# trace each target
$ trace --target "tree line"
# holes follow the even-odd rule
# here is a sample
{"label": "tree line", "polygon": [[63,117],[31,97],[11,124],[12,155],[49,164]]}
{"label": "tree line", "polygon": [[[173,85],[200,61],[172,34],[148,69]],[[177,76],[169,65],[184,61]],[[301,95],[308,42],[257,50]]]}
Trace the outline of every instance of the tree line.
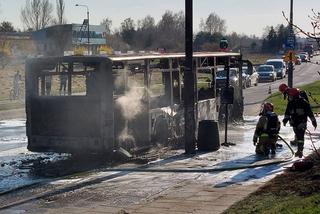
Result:
{"label": "tree line", "polygon": [[[142,19],[136,21],[131,18],[128,18],[121,22],[120,27],[112,30],[112,20],[108,18],[104,19],[100,24],[104,25],[107,33],[107,44],[116,50],[155,50],[159,49],[171,52],[184,51],[185,41],[185,16],[183,11],[178,12],[174,12],[167,10],[162,16],[160,20],[156,23],[155,19],[149,15]],[[222,38],[229,40],[230,49],[237,50],[235,51],[242,50],[259,51],[259,44],[261,47],[261,41],[258,37],[254,36],[241,35],[234,32],[230,34],[226,34],[227,28],[226,21],[213,12],[206,18],[201,20],[199,28],[201,30],[194,35],[194,51],[215,51],[219,50],[219,43]]]}
{"label": "tree line", "polygon": [[[184,51],[185,19],[183,11],[177,12],[173,12],[168,10],[162,16],[160,20],[156,23],[155,19],[149,15],[142,19],[138,20],[134,20],[129,17],[122,21],[119,27],[113,28],[111,19],[107,18],[103,19],[100,24],[104,25],[106,30],[106,43],[115,50],[154,50],[161,49],[169,52]],[[230,48],[238,50],[242,48],[257,51],[261,43],[257,37],[253,36],[240,35],[236,33],[231,33],[230,35],[226,35],[227,26],[226,21],[213,12],[206,18],[201,20],[199,27],[200,31],[194,35],[194,45],[196,51],[211,51],[219,49],[219,43],[222,38],[227,38],[230,42]],[[55,0],[55,11],[54,6],[50,0],[26,0],[25,6],[21,9],[20,16],[22,22],[27,31],[35,31],[47,27],[51,25],[67,23],[65,15],[65,4],[64,0]],[[0,26],[4,26],[3,32],[15,31],[13,27],[7,27],[8,23],[3,22]],[[56,14],[52,15],[54,11]]]}
{"label": "tree line", "polygon": [[266,27],[264,36],[262,42],[261,51],[267,53],[275,53],[286,49],[286,46],[288,46],[287,41],[287,40],[289,33],[289,26],[285,26],[282,24],[275,27],[272,26]]}
{"label": "tree line", "polygon": [[[113,28],[111,19],[107,18],[103,19],[100,24],[105,26],[107,44],[115,50],[119,50],[123,51],[130,50],[155,50],[159,49],[171,52],[184,51],[185,39],[185,19],[183,11],[177,12],[173,12],[168,10],[162,16],[160,20],[156,23],[155,19],[149,15],[139,20],[134,20],[130,17],[123,20],[118,28]],[[262,38],[259,38],[254,35],[250,36],[233,32],[226,35],[227,29],[226,21],[213,11],[207,18],[201,19],[198,32],[194,35],[194,51],[214,51],[219,50],[219,43],[222,38],[229,40],[229,49],[236,51],[263,52],[270,53],[275,53],[282,49],[286,41],[289,30],[287,26],[282,25],[267,27]],[[57,24],[63,24],[67,23],[65,15],[65,4],[64,0],[55,0],[55,11],[54,6],[50,0],[26,0],[25,6],[21,9],[20,16],[21,20],[27,31],[33,31]],[[15,30],[13,26],[10,22],[3,21],[0,25],[0,32],[14,32]],[[54,11],[56,14],[52,15]]]}

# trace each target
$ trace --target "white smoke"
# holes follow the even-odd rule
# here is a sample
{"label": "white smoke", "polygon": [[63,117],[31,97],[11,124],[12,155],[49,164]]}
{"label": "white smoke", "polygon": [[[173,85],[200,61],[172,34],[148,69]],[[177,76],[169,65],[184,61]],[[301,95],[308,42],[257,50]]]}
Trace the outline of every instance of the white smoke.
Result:
{"label": "white smoke", "polygon": [[134,137],[130,132],[129,134],[128,125],[128,119],[127,121],[126,119],[124,128],[121,132],[118,139],[119,139],[119,142],[123,145],[121,146],[125,146],[122,144],[126,144],[125,147],[128,148],[135,147],[135,141]]}
{"label": "white smoke", "polygon": [[[119,136],[119,141],[120,143],[133,144],[129,147],[134,146],[135,142],[134,136],[130,132],[130,130],[128,124],[129,121],[131,121],[137,117],[143,110],[143,100],[146,93],[147,93],[144,87],[137,87],[138,83],[132,83],[131,81],[131,86],[128,91],[126,91],[124,95],[120,97],[116,100],[116,105],[120,106],[122,114],[125,120],[125,125]],[[115,85],[120,82],[121,81],[117,82],[115,79]]]}
{"label": "white smoke", "polygon": [[117,99],[117,104],[121,106],[121,108],[123,115],[126,118],[124,119],[130,120],[134,119],[138,114],[142,112],[143,108],[142,100],[144,95],[144,88],[132,87],[131,87],[129,91],[122,96]]}

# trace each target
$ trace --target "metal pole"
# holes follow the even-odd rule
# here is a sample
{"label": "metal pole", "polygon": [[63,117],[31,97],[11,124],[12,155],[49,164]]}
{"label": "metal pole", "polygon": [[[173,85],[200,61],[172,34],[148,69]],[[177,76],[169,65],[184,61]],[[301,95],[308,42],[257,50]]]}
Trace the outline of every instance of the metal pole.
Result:
{"label": "metal pole", "polygon": [[87,30],[88,36],[88,55],[90,55],[90,37],[89,22],[89,10],[87,6],[87,14],[88,26]]}
{"label": "metal pole", "polygon": [[[225,140],[223,145],[228,145],[227,134],[228,136],[228,123],[229,115],[228,108],[228,104],[229,103],[225,104]],[[226,79],[225,90],[228,90],[229,88],[230,80],[229,76],[230,76],[229,58],[226,66]]]}
{"label": "metal pole", "polygon": [[184,105],[185,127],[185,152],[188,154],[195,154],[195,121],[194,102],[195,98],[194,93],[195,89],[193,65],[193,0],[185,0],[185,55],[186,55],[185,59],[184,82]]}
{"label": "metal pole", "polygon": [[[288,80],[288,85],[291,89],[293,86],[293,61],[292,63],[293,58],[292,54],[289,55],[289,59]],[[294,39],[293,26],[293,0],[290,0],[290,16],[289,31],[289,37],[293,37],[291,38]],[[294,47],[290,47],[291,48],[294,50]],[[294,41],[292,45],[293,46],[294,46]]]}
{"label": "metal pole", "polygon": [[77,4],[75,6],[85,7],[87,11],[87,41],[88,45],[87,43],[88,47],[87,47],[88,49],[88,56],[90,52],[90,36],[89,21],[89,7],[87,5]]}

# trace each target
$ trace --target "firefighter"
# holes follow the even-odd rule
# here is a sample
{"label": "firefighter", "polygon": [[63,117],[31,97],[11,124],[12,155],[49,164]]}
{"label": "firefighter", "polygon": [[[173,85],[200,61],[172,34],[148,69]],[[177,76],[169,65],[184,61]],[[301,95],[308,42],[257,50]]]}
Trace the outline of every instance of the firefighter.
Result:
{"label": "firefighter", "polygon": [[300,93],[298,89],[296,89],[292,88],[292,89],[288,91],[288,102],[283,121],[283,123],[284,127],[288,121],[292,127],[295,134],[297,146],[298,146],[297,153],[296,151],[295,156],[297,156],[301,158],[303,155],[304,142],[304,138],[305,132],[307,128],[307,118],[309,117],[315,129],[317,127],[317,123],[313,113],[311,109],[310,105],[305,99],[300,96]]}
{"label": "firefighter", "polygon": [[261,106],[260,117],[256,127],[255,132],[253,138],[253,143],[255,147],[256,145],[256,153],[262,155],[269,155],[270,149],[273,156],[276,152],[276,142],[278,138],[278,134],[280,129],[280,122],[276,113],[273,112],[273,104],[271,103],[266,102]]}
{"label": "firefighter", "polygon": [[[285,100],[286,99],[288,98],[288,93],[294,93],[295,90],[298,90],[299,92],[299,96],[306,100],[309,103],[308,97],[305,91],[301,90],[297,88],[290,88],[284,83],[283,83],[279,85],[279,90],[283,95]],[[294,140],[290,141],[290,144],[294,146],[297,146],[297,137],[296,134]]]}

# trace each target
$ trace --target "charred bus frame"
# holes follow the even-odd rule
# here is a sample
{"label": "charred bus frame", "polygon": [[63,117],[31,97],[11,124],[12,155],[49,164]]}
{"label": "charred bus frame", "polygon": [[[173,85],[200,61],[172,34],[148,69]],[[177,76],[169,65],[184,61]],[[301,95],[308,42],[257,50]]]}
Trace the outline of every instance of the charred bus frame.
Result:
{"label": "charred bus frame", "polygon": [[[183,128],[184,122],[182,105],[183,101],[183,82],[184,54],[154,54],[139,56],[114,56],[109,58],[100,56],[73,56],[40,58],[28,59],[26,65],[26,103],[28,150],[39,152],[86,153],[108,153],[120,147],[133,151],[152,146],[154,142],[167,144],[172,140],[183,136]],[[239,67],[239,102],[242,103],[242,78],[241,69],[242,56],[238,53],[210,52],[194,53],[196,81],[196,121],[205,120],[217,120],[220,105],[215,86],[215,73],[219,67],[230,66]],[[61,93],[62,76],[66,79],[66,93]],[[54,85],[60,83],[60,90]]]}

